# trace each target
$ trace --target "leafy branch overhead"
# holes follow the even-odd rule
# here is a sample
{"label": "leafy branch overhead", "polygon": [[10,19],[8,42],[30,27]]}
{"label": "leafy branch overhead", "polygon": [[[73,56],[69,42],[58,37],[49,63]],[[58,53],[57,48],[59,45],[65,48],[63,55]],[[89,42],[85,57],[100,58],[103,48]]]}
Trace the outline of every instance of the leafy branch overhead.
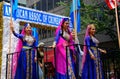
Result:
{"label": "leafy branch overhead", "polygon": [[[110,10],[107,6],[105,2],[101,2],[98,4],[99,3],[94,0],[91,2],[95,4],[94,5],[92,4],[86,4],[82,1],[84,0],[81,0],[81,7],[80,11],[81,17],[81,29],[82,29],[86,28],[87,24],[91,23],[95,24],[97,28],[97,32],[100,33],[104,31],[107,35],[108,35],[114,40],[118,39],[117,38],[116,34],[117,36],[117,34],[116,30],[112,29],[114,28],[116,29],[115,14],[114,10]],[[61,5],[65,7],[64,14],[65,16],[69,16],[70,10],[71,1],[68,2],[68,1],[64,2],[60,2],[57,4]]]}

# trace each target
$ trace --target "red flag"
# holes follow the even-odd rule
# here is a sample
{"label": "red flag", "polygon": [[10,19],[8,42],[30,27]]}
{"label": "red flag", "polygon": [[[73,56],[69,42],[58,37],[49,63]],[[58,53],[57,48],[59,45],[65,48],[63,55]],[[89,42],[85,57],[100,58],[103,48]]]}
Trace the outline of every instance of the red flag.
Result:
{"label": "red flag", "polygon": [[[115,6],[115,0],[105,0],[107,4],[110,9],[113,9],[118,6]],[[116,0],[119,1],[120,1],[120,0]],[[116,5],[118,5],[117,3]]]}

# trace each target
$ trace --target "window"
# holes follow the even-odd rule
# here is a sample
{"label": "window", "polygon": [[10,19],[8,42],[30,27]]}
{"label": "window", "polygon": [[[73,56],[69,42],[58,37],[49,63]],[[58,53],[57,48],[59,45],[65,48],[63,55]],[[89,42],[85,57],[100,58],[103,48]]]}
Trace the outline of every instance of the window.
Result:
{"label": "window", "polygon": [[[65,0],[40,0],[34,4],[30,6],[30,8],[34,8],[35,9],[36,8],[38,10],[47,11],[59,6],[58,3],[58,2],[63,1],[67,1]],[[35,5],[36,5],[36,6],[35,7]]]}

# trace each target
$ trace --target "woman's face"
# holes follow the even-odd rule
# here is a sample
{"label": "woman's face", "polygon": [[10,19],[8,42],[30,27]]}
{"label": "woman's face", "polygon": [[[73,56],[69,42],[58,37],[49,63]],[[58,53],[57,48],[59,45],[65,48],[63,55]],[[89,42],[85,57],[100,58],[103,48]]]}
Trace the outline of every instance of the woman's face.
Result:
{"label": "woman's face", "polygon": [[65,21],[63,24],[63,29],[68,29],[69,25],[69,21]]}
{"label": "woman's face", "polygon": [[90,31],[90,35],[94,35],[96,30],[95,31],[95,26],[91,26]]}
{"label": "woman's face", "polygon": [[31,30],[32,32],[31,27],[28,23],[28,25],[25,29],[26,34],[31,34]]}

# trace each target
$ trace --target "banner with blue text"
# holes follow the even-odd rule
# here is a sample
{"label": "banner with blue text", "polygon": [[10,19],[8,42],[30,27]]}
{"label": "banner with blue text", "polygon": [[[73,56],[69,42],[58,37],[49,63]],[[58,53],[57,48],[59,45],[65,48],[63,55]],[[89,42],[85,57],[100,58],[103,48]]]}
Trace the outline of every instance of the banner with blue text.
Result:
{"label": "banner with blue text", "polygon": [[[62,18],[65,18],[65,16],[56,15],[54,14],[45,12],[32,9],[24,7],[21,7],[19,6],[16,13],[16,18],[20,20],[23,20],[36,23],[39,24],[47,25],[57,27],[59,24]],[[9,4],[5,3],[3,6],[3,16],[11,17],[10,16],[11,12],[11,8]]]}

